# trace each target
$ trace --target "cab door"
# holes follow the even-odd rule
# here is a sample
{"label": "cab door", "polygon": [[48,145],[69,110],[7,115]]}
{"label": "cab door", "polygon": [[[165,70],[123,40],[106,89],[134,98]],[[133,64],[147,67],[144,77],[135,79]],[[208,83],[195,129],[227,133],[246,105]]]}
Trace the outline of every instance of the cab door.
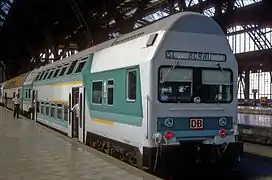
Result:
{"label": "cab door", "polygon": [[79,99],[80,113],[80,117],[78,121],[79,121],[78,126],[78,140],[83,143],[85,142],[85,89],[84,87],[80,87],[79,90]]}

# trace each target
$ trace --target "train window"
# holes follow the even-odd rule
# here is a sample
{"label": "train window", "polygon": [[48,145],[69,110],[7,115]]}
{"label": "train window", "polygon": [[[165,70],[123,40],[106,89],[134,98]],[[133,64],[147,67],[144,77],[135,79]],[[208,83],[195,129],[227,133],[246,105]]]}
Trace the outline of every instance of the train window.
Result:
{"label": "train window", "polygon": [[40,81],[42,78],[45,72],[46,71],[43,71],[40,76],[38,80]]}
{"label": "train window", "polygon": [[55,117],[55,104],[51,104],[51,116],[54,117]]}
{"label": "train window", "polygon": [[66,74],[67,75],[71,74],[73,71],[78,61],[79,60],[76,60],[72,62]]}
{"label": "train window", "polygon": [[44,112],[44,102],[41,102],[41,106],[40,104],[41,110],[41,114],[44,114],[42,115],[46,114]]}
{"label": "train window", "polygon": [[102,81],[96,81],[92,82],[92,103],[95,104],[102,104],[102,96],[103,90]]}
{"label": "train window", "polygon": [[57,118],[59,119],[63,119],[63,112],[62,108],[63,108],[62,104],[57,104]]}
{"label": "train window", "polygon": [[61,76],[59,77],[63,76],[68,66],[64,66],[61,71],[59,76]]}
{"label": "train window", "polygon": [[28,98],[31,98],[31,89],[28,89]]}
{"label": "train window", "polygon": [[39,74],[35,77],[34,81],[37,81],[39,78],[41,73],[37,73]]}
{"label": "train window", "polygon": [[28,92],[26,88],[25,94],[25,98],[28,98]]}
{"label": "train window", "polygon": [[191,99],[193,92],[193,88],[192,84],[193,80],[193,69],[191,68],[180,68],[170,69],[169,71],[169,67],[164,67],[159,69],[159,85],[158,91],[159,89],[158,96],[158,100],[163,103],[188,103],[192,100]]}
{"label": "train window", "polygon": [[54,79],[58,74],[60,70],[60,68],[58,68],[55,72],[53,76]]}
{"label": "train window", "polygon": [[46,103],[45,111],[45,115],[49,116],[49,103]]}
{"label": "train window", "polygon": [[107,85],[107,104],[109,105],[113,105],[113,99],[114,85],[114,81],[112,80],[108,80]]}
{"label": "train window", "polygon": [[86,63],[86,61],[81,61],[83,62],[80,62],[75,72],[76,73],[80,73],[81,72],[83,68]]}
{"label": "train window", "polygon": [[202,70],[202,84],[201,88],[202,92],[202,98],[203,102],[230,102],[232,99],[232,84],[231,71],[223,70],[225,71],[217,70]]}
{"label": "train window", "polygon": [[126,91],[127,101],[135,101],[136,99],[137,82],[137,71],[135,70],[130,70],[127,72],[126,85]]}
{"label": "train window", "polygon": [[50,70],[47,70],[43,78],[41,79],[44,80],[45,80]]}
{"label": "train window", "polygon": [[64,120],[67,121],[68,121],[68,112],[69,108],[68,105],[64,105]]}
{"label": "train window", "polygon": [[44,105],[41,105],[41,114],[45,115],[43,114],[45,114],[44,111]]}
{"label": "train window", "polygon": [[40,111],[40,103],[38,101],[36,104],[37,109],[36,107],[36,110],[38,114]]}
{"label": "train window", "polygon": [[47,79],[50,79],[52,76],[55,70],[55,68],[53,68],[49,74]]}

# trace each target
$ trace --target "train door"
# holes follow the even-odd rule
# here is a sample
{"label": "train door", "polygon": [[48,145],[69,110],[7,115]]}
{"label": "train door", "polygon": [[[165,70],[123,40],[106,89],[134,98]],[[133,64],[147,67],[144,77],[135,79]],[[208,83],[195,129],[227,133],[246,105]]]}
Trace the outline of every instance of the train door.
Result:
{"label": "train door", "polygon": [[[73,90],[72,91],[69,95],[69,105],[71,112],[70,110],[69,117],[69,131],[68,135],[73,138],[77,138],[80,141],[82,141],[82,129],[82,99],[80,101],[80,98],[82,98],[82,93],[80,96],[80,94],[81,90],[82,92],[82,87],[75,87],[71,89]],[[73,110],[72,111],[73,107],[78,103],[79,105],[79,112],[77,108],[76,108]]]}
{"label": "train door", "polygon": [[80,87],[79,90],[79,102],[80,110],[79,127],[79,138],[78,138],[80,142],[85,143],[85,89],[84,87]]}

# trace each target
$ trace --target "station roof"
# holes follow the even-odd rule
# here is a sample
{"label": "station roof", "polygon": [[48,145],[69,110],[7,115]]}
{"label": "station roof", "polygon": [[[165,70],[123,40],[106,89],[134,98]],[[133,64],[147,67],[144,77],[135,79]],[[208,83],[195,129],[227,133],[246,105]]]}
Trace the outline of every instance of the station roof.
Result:
{"label": "station roof", "polygon": [[[93,45],[109,39],[109,34],[120,33],[120,34],[132,31],[136,22],[143,26],[149,23],[144,17],[160,10],[164,12],[171,13],[171,9],[168,4],[175,1],[173,0],[112,0],[108,1],[104,0],[97,0],[93,1],[85,0],[16,0],[13,1],[9,0],[4,1],[10,1],[11,10],[5,17],[4,23],[0,24],[0,51],[0,59],[6,63],[19,61],[27,63],[31,57],[38,56],[42,50],[47,48],[58,47],[59,45],[76,44],[79,51]],[[272,4],[272,0],[265,0],[240,8],[235,8],[233,0],[201,0],[197,3],[192,3],[192,0],[178,0],[178,4],[183,11],[203,12],[204,9],[208,9],[213,7],[220,10],[215,12],[215,18],[224,29],[233,25],[256,24],[263,26],[271,26]]]}

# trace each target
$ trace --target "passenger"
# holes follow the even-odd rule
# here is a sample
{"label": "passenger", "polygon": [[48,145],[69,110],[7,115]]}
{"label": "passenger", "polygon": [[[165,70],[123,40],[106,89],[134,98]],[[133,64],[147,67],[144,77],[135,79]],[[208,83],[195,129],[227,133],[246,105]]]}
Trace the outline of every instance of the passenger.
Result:
{"label": "passenger", "polygon": [[79,118],[80,116],[80,108],[78,98],[76,98],[76,104],[72,107],[71,111],[76,112],[76,117]]}
{"label": "passenger", "polygon": [[19,94],[15,94],[17,95],[12,99],[12,101],[14,104],[14,119],[17,115],[17,118],[19,118],[19,113],[20,99]]}
{"label": "passenger", "polygon": [[73,106],[72,111],[76,113],[76,117],[71,119],[73,119],[73,124],[75,124],[74,128],[73,129],[73,137],[76,137],[78,133],[77,130],[76,126],[78,126],[78,124],[80,116],[80,108],[78,98],[76,98],[76,104]]}

